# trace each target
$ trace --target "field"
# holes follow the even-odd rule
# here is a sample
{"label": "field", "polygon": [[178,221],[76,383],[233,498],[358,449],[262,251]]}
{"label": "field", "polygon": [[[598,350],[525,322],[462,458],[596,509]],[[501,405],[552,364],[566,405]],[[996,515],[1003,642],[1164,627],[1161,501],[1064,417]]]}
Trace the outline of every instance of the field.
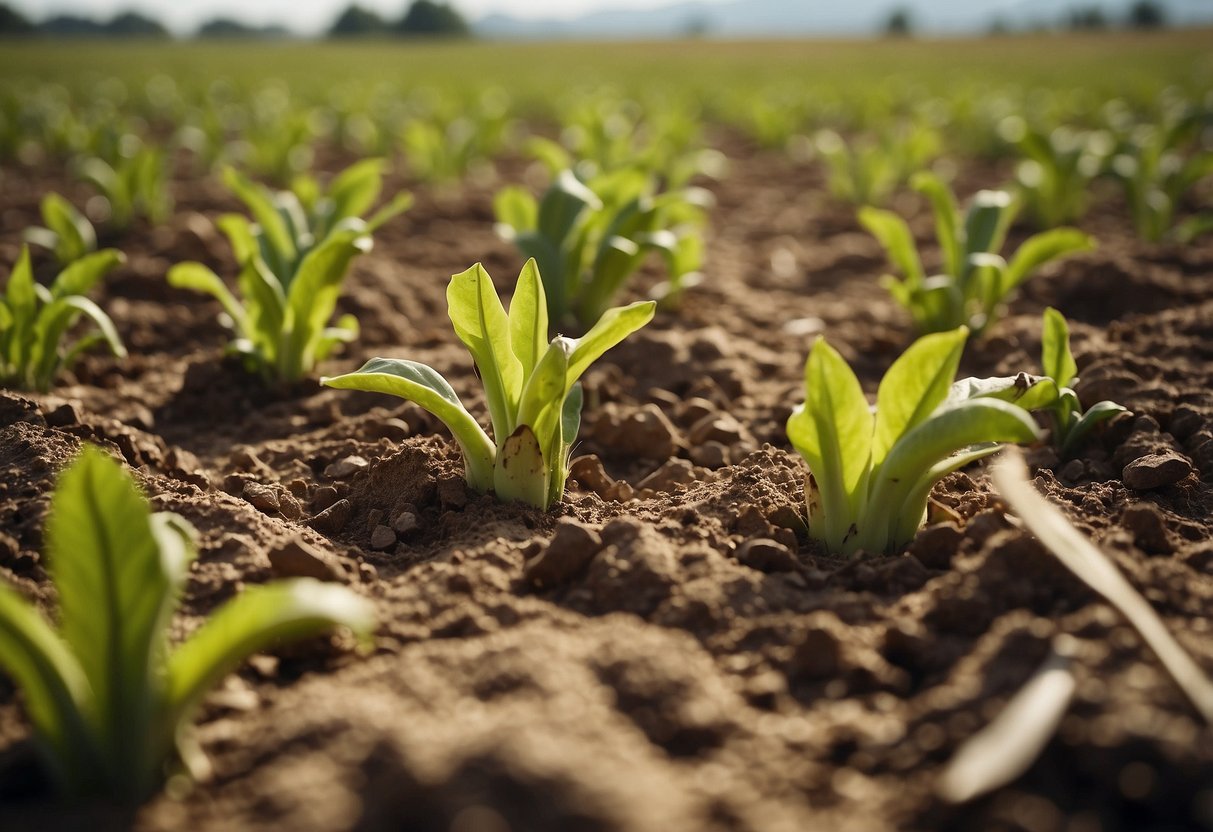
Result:
{"label": "field", "polygon": [[[46,193],[57,192],[95,221],[98,244],[126,257],[89,295],[112,320],[128,357],[93,348],[43,392],[15,381],[0,391],[0,576],[52,617],[57,601],[43,533],[57,474],[91,441],[125,462],[156,510],[177,512],[197,529],[199,551],[169,635],[178,641],[246,588],[279,578],[318,577],[372,601],[378,621],[369,653],[342,632],[260,652],[207,695],[194,720],[211,772],[188,786],[180,777],[139,805],[60,799],[33,751],[26,698],[8,678],[0,626],[0,828],[172,830],[755,830],[1024,830],[1030,832],[1213,830],[1213,731],[1132,625],[1025,530],[979,460],[940,479],[920,530],[880,551],[839,552],[806,514],[809,468],[788,439],[788,418],[805,398],[805,357],[821,335],[853,369],[868,399],[916,336],[912,317],[879,282],[895,268],[859,211],[866,202],[904,218],[930,275],[947,269],[930,203],[910,185],[913,173],[932,168],[965,204],[978,190],[1008,188],[1018,195],[1004,256],[1038,232],[1074,225],[1095,244],[1048,263],[972,327],[956,378],[1042,374],[1042,312],[1053,306],[1068,320],[1083,405],[1109,400],[1125,407],[1065,450],[1043,429],[1024,449],[1035,485],[1110,557],[1207,675],[1213,668],[1213,237],[1201,232],[1213,203],[1213,125],[1213,53],[1209,31],[944,41],[558,44],[4,44],[0,68],[0,274],[15,268]],[[581,376],[584,403],[566,491],[546,510],[469,487],[460,446],[439,417],[397,397],[321,385],[379,355],[423,362],[442,374],[483,428],[494,402],[448,318],[449,277],[482,262],[507,304],[527,255],[501,229],[500,190],[517,185],[538,196],[557,178],[556,148],[604,173],[634,169],[645,188],[678,197],[611,306],[660,297],[655,316]],[[386,157],[382,201],[409,190],[416,202],[372,232],[374,248],[352,259],[335,310],[358,318],[358,336],[292,379],[230,353],[220,303],[165,279],[176,264],[197,260],[233,286],[245,266],[214,221],[245,210],[226,165],[279,190],[306,172],[323,181],[365,157]],[[969,801],[945,801],[938,786],[947,763],[1060,650],[1074,687],[1059,723],[1011,781]],[[1048,157],[1074,176],[1051,193],[1024,169],[1026,130],[1080,135]],[[90,158],[115,170],[144,151],[164,177],[132,180],[129,216],[86,175]],[[660,241],[668,230],[695,240],[681,291]],[[31,246],[33,275],[45,285],[60,271],[50,250]],[[557,326],[575,335],[591,326],[580,306]],[[1178,187],[1167,166],[1193,160],[1191,182]]]}

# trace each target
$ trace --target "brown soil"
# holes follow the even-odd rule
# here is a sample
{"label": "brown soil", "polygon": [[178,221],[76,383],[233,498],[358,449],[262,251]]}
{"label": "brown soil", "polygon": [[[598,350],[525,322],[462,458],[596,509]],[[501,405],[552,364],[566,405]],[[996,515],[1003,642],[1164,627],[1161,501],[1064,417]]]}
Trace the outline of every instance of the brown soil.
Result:
{"label": "brown soil", "polygon": [[[85,439],[108,446],[134,466],[157,507],[180,512],[200,529],[201,547],[178,624],[183,634],[243,585],[272,578],[268,553],[298,537],[317,549],[334,575],[378,603],[382,623],[369,658],[323,641],[258,658],[209,698],[198,725],[216,776],[181,798],[158,797],[133,816],[55,807],[25,763],[26,726],[14,691],[0,679],[0,748],[7,748],[3,829],[378,830],[1105,830],[1213,829],[1213,729],[1203,724],[1131,628],[1010,522],[979,465],[949,478],[936,490],[936,518],[905,554],[838,561],[806,541],[800,519],[805,469],[782,434],[812,338],[824,331],[870,389],[909,339],[905,319],[875,283],[885,265],[879,248],[825,192],[822,172],[723,138],[733,169],[719,184],[704,285],[604,359],[588,376],[581,456],[564,502],[547,514],[467,492],[455,446],[435,419],[398,400],[304,385],[270,392],[220,357],[225,338],[214,303],[165,287],[169,264],[197,257],[230,274],[233,263],[207,218],[234,206],[216,184],[180,178],[173,222],[110,240],[130,257],[100,296],[133,353],[126,363],[92,356],[52,394],[0,397],[0,574],[50,608],[52,597],[40,554],[42,522],[54,476]],[[1054,303],[1072,320],[1085,400],[1113,398],[1131,408],[1072,461],[1034,450],[1037,483],[1107,550],[1206,670],[1213,670],[1213,243],[1171,249],[1136,242],[1119,203],[1109,197],[1083,223],[1101,239],[1100,251],[1049,268],[1029,285],[1005,321],[967,352],[964,373],[997,375],[1037,369],[1040,310]],[[483,411],[468,357],[445,323],[445,279],[480,259],[505,289],[522,263],[492,232],[491,184],[439,193],[418,186],[418,206],[377,235],[375,251],[354,265],[341,306],[361,318],[363,337],[325,370],[343,371],[374,355],[408,356],[439,368],[476,412]],[[1064,631],[1078,638],[1078,694],[1057,735],[1027,775],[988,798],[950,809],[933,797],[934,779],[958,745],[999,711]],[[87,196],[57,172],[5,169],[0,260],[9,264],[46,188]],[[1121,482],[1124,465],[1165,448],[1187,457],[1196,470],[1174,486],[1136,493]],[[385,552],[371,548],[371,531],[411,512],[417,525]],[[326,476],[327,466],[355,454],[371,464],[344,480]],[[896,202],[926,239],[931,219],[912,195]],[[997,171],[974,169],[962,176],[962,191],[1001,184]],[[253,507],[247,483],[268,486],[280,509]],[[501,178],[518,182],[522,165],[503,164]]]}

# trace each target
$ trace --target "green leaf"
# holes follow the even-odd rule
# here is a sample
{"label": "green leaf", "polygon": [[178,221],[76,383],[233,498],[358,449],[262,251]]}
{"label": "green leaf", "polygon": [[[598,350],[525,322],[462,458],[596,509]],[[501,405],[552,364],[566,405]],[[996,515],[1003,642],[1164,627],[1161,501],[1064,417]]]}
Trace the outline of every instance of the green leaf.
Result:
{"label": "green leaf", "polygon": [[297,251],[294,238],[285,219],[276,206],[273,198],[264,187],[252,182],[233,168],[227,166],[223,172],[223,178],[226,185],[246,206],[260,227],[261,231],[278,261],[274,265],[275,270],[283,269],[297,258]]}
{"label": "green leaf", "polygon": [[521,364],[523,389],[547,347],[548,317],[546,299],[543,285],[536,261],[532,258],[527,261],[519,276],[508,312],[512,351]]}
{"label": "green leaf", "polygon": [[922,284],[925,274],[909,227],[901,217],[889,211],[868,207],[859,210],[858,220],[877,240],[886,251],[890,260],[902,274],[905,284],[911,289]]}
{"label": "green leaf", "polygon": [[984,398],[996,399],[1010,403],[1028,411],[1033,411],[1053,406],[1061,393],[1056,383],[1049,377],[1020,373],[1015,376],[982,378],[967,378],[956,381],[950,388],[947,398],[940,409],[958,406],[971,399]]}
{"label": "green leaf", "polygon": [[558,336],[552,342],[537,365],[521,397],[518,414],[518,423],[530,427],[534,433],[542,451],[546,454],[558,453],[560,444],[562,407],[572,383],[569,379],[569,363],[573,347],[573,340]]}
{"label": "green leaf", "polygon": [[546,193],[539,206],[536,226],[539,233],[553,241],[563,241],[568,235],[585,209],[600,210],[603,205],[598,196],[577,178],[571,170],[563,170],[556,178]]}
{"label": "green leaf", "polygon": [[320,339],[336,307],[341,287],[350,263],[355,256],[370,250],[371,238],[359,231],[341,231],[334,233],[305,255],[291,284],[286,298],[287,318],[291,325],[279,363],[281,377],[288,380],[296,380],[315,366]]}
{"label": "green leaf", "polygon": [[86,446],[76,461],[61,476],[52,500],[47,526],[47,543],[51,573],[58,595],[62,635],[80,664],[93,694],[95,729],[109,764],[138,778],[147,765],[141,744],[152,729],[152,718],[156,711],[156,694],[163,681],[158,672],[165,648],[165,633],[177,589],[193,553],[188,546],[163,547],[166,537],[155,532],[148,504],[121,466],[98,449]]}
{"label": "green leaf", "polygon": [[281,335],[284,329],[286,313],[286,299],[281,285],[260,257],[252,257],[246,262],[237,279],[239,289],[245,300],[246,321],[247,327],[243,332],[244,336],[253,341],[257,351],[265,360],[272,362],[278,359]]}
{"label": "green leaf", "polygon": [[348,627],[364,637],[374,628],[374,605],[345,588],[302,577],[248,589],[225,605],[168,659],[167,698],[170,723],[175,725],[184,720],[206,692],[251,655],[279,644],[317,636],[338,627]]}
{"label": "green leaf", "polygon": [[520,424],[512,435],[506,439],[495,457],[494,490],[497,498],[504,501],[517,500],[542,509],[547,509],[548,485],[548,469],[537,437],[528,425]]}
{"label": "green leaf", "polygon": [[413,195],[409,192],[400,192],[371,216],[366,222],[365,229],[368,234],[376,231],[387,222],[410,209],[415,201]]}
{"label": "green leaf", "polygon": [[1014,202],[1010,193],[1003,191],[983,190],[974,195],[966,216],[965,225],[965,243],[964,252],[966,261],[975,254],[986,253],[996,253],[1001,249],[1002,243],[1014,213]]}
{"label": "green leaf", "polygon": [[495,447],[489,437],[465,408],[455,392],[441,375],[426,365],[406,360],[376,358],[368,361],[358,372],[321,379],[322,384],[329,387],[390,394],[412,401],[437,417],[450,429],[463,454],[470,484],[479,491],[487,491],[492,487]]}
{"label": "green leaf", "polygon": [[216,221],[216,225],[227,238],[232,249],[234,258],[241,267],[251,258],[259,253],[259,246],[251,224],[244,216],[236,214],[226,214],[219,217]]}
{"label": "green leaf", "polygon": [[239,332],[246,329],[246,312],[239,302],[219,276],[202,264],[195,262],[188,262],[174,265],[168,273],[167,280],[172,287],[205,293],[215,297],[235,323]]}
{"label": "green leaf", "polygon": [[538,204],[534,197],[525,189],[519,186],[508,186],[498,191],[494,197],[494,212],[499,224],[505,227],[511,238],[519,233],[536,230],[538,221]]}
{"label": "green leaf", "polygon": [[[786,426],[790,441],[809,466],[822,497],[822,519],[820,531],[813,528],[813,533],[833,548],[840,549],[850,532],[850,523],[861,513],[872,451],[874,419],[858,379],[839,353],[822,338],[818,338],[809,354],[805,370],[806,402],[794,411]],[[817,525],[810,516],[811,526]]]}
{"label": "green leaf", "polygon": [[328,195],[333,204],[332,222],[336,222],[347,217],[360,217],[375,203],[379,196],[382,184],[382,175],[387,162],[383,159],[373,158],[360,161],[348,167],[337,176],[331,184]]}
{"label": "green leaf", "polygon": [[96,235],[92,225],[71,203],[57,193],[51,192],[44,196],[41,202],[41,213],[44,221],[57,237],[55,252],[60,263],[66,265],[95,250],[97,245]]}
{"label": "green leaf", "polygon": [[1051,378],[1061,387],[1071,386],[1077,374],[1077,366],[1070,349],[1070,339],[1068,325],[1063,315],[1056,309],[1048,307],[1043,314],[1042,337],[1042,367],[1045,375]]}
{"label": "green leaf", "polygon": [[1062,228],[1037,234],[1027,240],[1019,247],[1007,266],[1004,276],[1004,288],[1007,293],[1016,288],[1039,267],[1049,262],[1071,253],[1094,250],[1094,241],[1087,235],[1074,229]]}
{"label": "green leaf", "polygon": [[113,249],[107,249],[77,259],[61,271],[51,286],[52,297],[61,298],[72,295],[82,295],[87,293],[115,267],[126,259],[122,253]]}
{"label": "green leaf", "polygon": [[522,389],[524,368],[512,349],[510,322],[488,274],[479,263],[463,272],[452,276],[447,292],[448,312],[456,333],[472,355],[484,385],[495,436],[508,437],[515,429],[518,402]]}
{"label": "green leaf", "polygon": [[573,345],[569,363],[568,384],[575,382],[603,354],[651,321],[655,313],[656,305],[655,301],[643,301],[608,310],[585,335],[572,341]]}
{"label": "green leaf", "polygon": [[916,341],[897,359],[883,377],[878,390],[875,429],[871,454],[873,466],[879,465],[902,435],[927,419],[947,397],[957,370],[968,334],[967,328],[961,327],[953,331],[924,336]]}
{"label": "green leaf", "polygon": [[1096,426],[1111,419],[1120,413],[1127,412],[1127,408],[1111,401],[1104,400],[1092,405],[1073,425],[1065,436],[1060,449],[1063,456],[1067,456],[1077,450]]}
{"label": "green leaf", "polygon": [[82,313],[91,320],[116,357],[125,357],[126,351],[111,320],[97,305],[87,298],[74,295],[55,300],[42,309],[35,328],[35,347],[31,354],[35,386],[42,390],[49,389],[60,366],[60,342],[69,328]]}
{"label": "green leaf", "polygon": [[31,604],[6,585],[0,584],[0,667],[13,679],[24,694],[24,706],[38,739],[45,747],[47,760],[55,777],[64,788],[70,789],[79,773],[98,766],[86,715],[89,698],[88,682],[77,660],[47,622]]}
{"label": "green leaf", "polygon": [[922,171],[911,178],[911,186],[928,198],[931,204],[935,220],[937,238],[944,257],[944,268],[947,274],[958,277],[964,271],[962,245],[958,224],[959,209],[952,191],[933,173]]}

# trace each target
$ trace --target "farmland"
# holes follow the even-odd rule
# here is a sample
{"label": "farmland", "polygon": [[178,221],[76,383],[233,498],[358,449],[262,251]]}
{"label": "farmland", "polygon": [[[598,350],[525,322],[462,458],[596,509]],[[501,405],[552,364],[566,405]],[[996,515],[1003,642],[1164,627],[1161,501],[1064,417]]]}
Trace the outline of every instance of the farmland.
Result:
{"label": "farmland", "polygon": [[[174,512],[197,540],[162,628],[179,653],[221,608],[277,581],[321,581],[358,615],[330,615],[259,652],[199,698],[188,738],[147,765],[150,782],[90,792],[39,758],[29,691],[0,637],[0,811],[5,829],[300,830],[1080,830],[1213,829],[1213,729],[1132,625],[1030,534],[989,475],[994,442],[1022,446],[1034,485],[1125,574],[1206,675],[1213,665],[1213,54],[1208,31],[947,40],[509,44],[6,43],[0,53],[0,379],[0,579],[71,634],[73,603],[50,506],[84,504],[82,473],[55,484],[85,444],[98,444],[147,495],[141,512]],[[1035,754],[977,799],[946,799],[945,766],[1049,662],[1062,665],[1073,690]],[[71,296],[74,326],[21,325]],[[931,423],[965,441],[928,443]]]}

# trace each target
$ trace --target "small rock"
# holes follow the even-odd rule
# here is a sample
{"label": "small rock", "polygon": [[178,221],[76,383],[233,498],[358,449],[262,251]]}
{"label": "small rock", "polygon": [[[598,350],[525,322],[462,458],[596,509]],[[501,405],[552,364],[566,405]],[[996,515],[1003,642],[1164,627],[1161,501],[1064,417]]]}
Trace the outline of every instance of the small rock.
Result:
{"label": "small rock", "polygon": [[1179,440],[1184,440],[1193,435],[1206,424],[1207,418],[1198,410],[1189,404],[1180,404],[1175,409],[1169,423],[1169,432]]}
{"label": "small rock", "polygon": [[231,456],[231,463],[242,470],[265,476],[272,476],[273,470],[250,448],[246,446],[240,446],[235,449]]}
{"label": "small rock", "polygon": [[279,512],[285,518],[291,520],[300,520],[304,515],[304,511],[302,505],[294,496],[287,492],[282,492],[278,495],[279,503]]}
{"label": "small rock", "polygon": [[345,479],[368,468],[370,463],[363,457],[356,455],[349,455],[326,467],[324,475],[331,479]]}
{"label": "small rock", "polygon": [[340,495],[334,487],[326,485],[316,489],[312,496],[311,503],[311,507],[314,512],[321,512],[333,505],[338,501]]}
{"label": "small rock", "polygon": [[324,581],[343,581],[345,576],[341,563],[335,556],[312,545],[299,538],[293,538],[269,551],[268,556],[273,574],[277,577],[284,578],[306,577]]}
{"label": "small rock", "polygon": [[281,506],[279,494],[273,487],[257,482],[251,481],[244,484],[241,494],[242,498],[264,513],[277,512]]}
{"label": "small rock", "polygon": [[767,538],[756,538],[745,541],[736,549],[736,556],[738,561],[749,567],[768,574],[795,571],[799,565],[795,556],[786,546],[775,540]]}
{"label": "small rock", "polygon": [[392,417],[380,420],[372,420],[365,427],[365,432],[370,438],[377,439],[381,438],[396,441],[401,441],[408,438],[411,434],[411,429],[407,422],[397,417]]}
{"label": "small rock", "polygon": [[618,413],[609,413],[594,423],[592,434],[597,441],[623,455],[631,455],[646,459],[664,461],[675,454],[680,444],[677,430],[660,409],[651,402],[619,419]]}
{"label": "small rock", "polygon": [[317,514],[309,521],[309,525],[314,529],[325,534],[334,534],[341,531],[347,524],[352,515],[352,505],[348,499],[340,499]]}
{"label": "small rock", "polygon": [[689,439],[692,445],[696,445],[712,441],[718,442],[726,446],[731,446],[745,440],[754,441],[749,436],[748,431],[731,415],[727,413],[717,413],[707,415],[694,424],[689,431]]}
{"label": "small rock", "polygon": [[385,551],[394,547],[397,542],[396,534],[390,527],[380,524],[373,529],[370,540],[371,547],[376,550]]}
{"label": "small rock", "polygon": [[307,498],[309,487],[308,482],[300,477],[296,477],[287,483],[286,487],[289,493],[298,499],[303,500]]}
{"label": "small rock", "polygon": [[946,569],[950,567],[953,558],[957,553],[964,536],[961,530],[955,525],[949,522],[943,522],[928,526],[920,530],[908,548],[909,553],[925,566],[932,569]]}
{"label": "small rock", "polygon": [[1061,469],[1060,474],[1062,478],[1069,482],[1076,482],[1082,478],[1086,472],[1086,466],[1084,461],[1080,459],[1072,459]]}
{"label": "small rock", "polygon": [[678,417],[680,422],[687,425],[693,425],[708,416],[717,412],[716,406],[711,402],[701,397],[692,397],[684,402],[681,406]]}
{"label": "small rock", "polygon": [[583,570],[604,545],[601,536],[594,530],[571,518],[562,518],[557,524],[553,538],[545,550],[527,563],[524,572],[527,580],[535,586],[548,587],[562,584]]}
{"label": "small rock", "polygon": [[587,455],[578,458],[572,462],[570,469],[570,476],[586,489],[599,495],[605,497],[607,491],[616,483],[605,471],[601,460],[595,455]]}
{"label": "small rock", "polygon": [[691,462],[681,459],[671,459],[641,481],[637,487],[642,489],[646,488],[667,493],[675,491],[678,486],[683,486],[695,481],[696,477],[694,467]]}
{"label": "small rock", "polygon": [[399,514],[392,523],[392,528],[397,535],[405,535],[413,531],[418,528],[418,520],[416,515],[412,512],[404,511]]}
{"label": "small rock", "polygon": [[57,407],[45,416],[46,424],[51,427],[66,427],[78,424],[80,423],[80,416],[76,405],[72,403],[64,403]]}
{"label": "small rock", "polygon": [[729,464],[729,448],[720,442],[714,441],[709,441],[704,443],[693,445],[689,452],[690,458],[696,465],[713,470],[721,468]]}
{"label": "small rock", "polygon": [[604,499],[618,502],[627,502],[635,497],[635,490],[629,483],[622,481],[616,481],[602,496]]}
{"label": "small rock", "polygon": [[740,534],[748,537],[759,536],[769,536],[772,529],[771,525],[758,506],[751,504],[746,506],[741,510],[734,523],[733,530]]}
{"label": "small rock", "polygon": [[1191,463],[1174,452],[1166,452],[1158,454],[1151,454],[1132,461],[1122,470],[1122,478],[1126,486],[1135,490],[1149,490],[1171,485],[1187,477],[1192,471]]}
{"label": "small rock", "polygon": [[1144,551],[1151,554],[1168,554],[1174,550],[1168,534],[1165,518],[1157,507],[1149,503],[1137,503],[1124,508],[1121,519],[1122,525],[1133,533],[1137,545]]}
{"label": "small rock", "polygon": [[385,513],[382,509],[374,508],[368,512],[367,519],[367,528],[372,529],[383,521]]}

